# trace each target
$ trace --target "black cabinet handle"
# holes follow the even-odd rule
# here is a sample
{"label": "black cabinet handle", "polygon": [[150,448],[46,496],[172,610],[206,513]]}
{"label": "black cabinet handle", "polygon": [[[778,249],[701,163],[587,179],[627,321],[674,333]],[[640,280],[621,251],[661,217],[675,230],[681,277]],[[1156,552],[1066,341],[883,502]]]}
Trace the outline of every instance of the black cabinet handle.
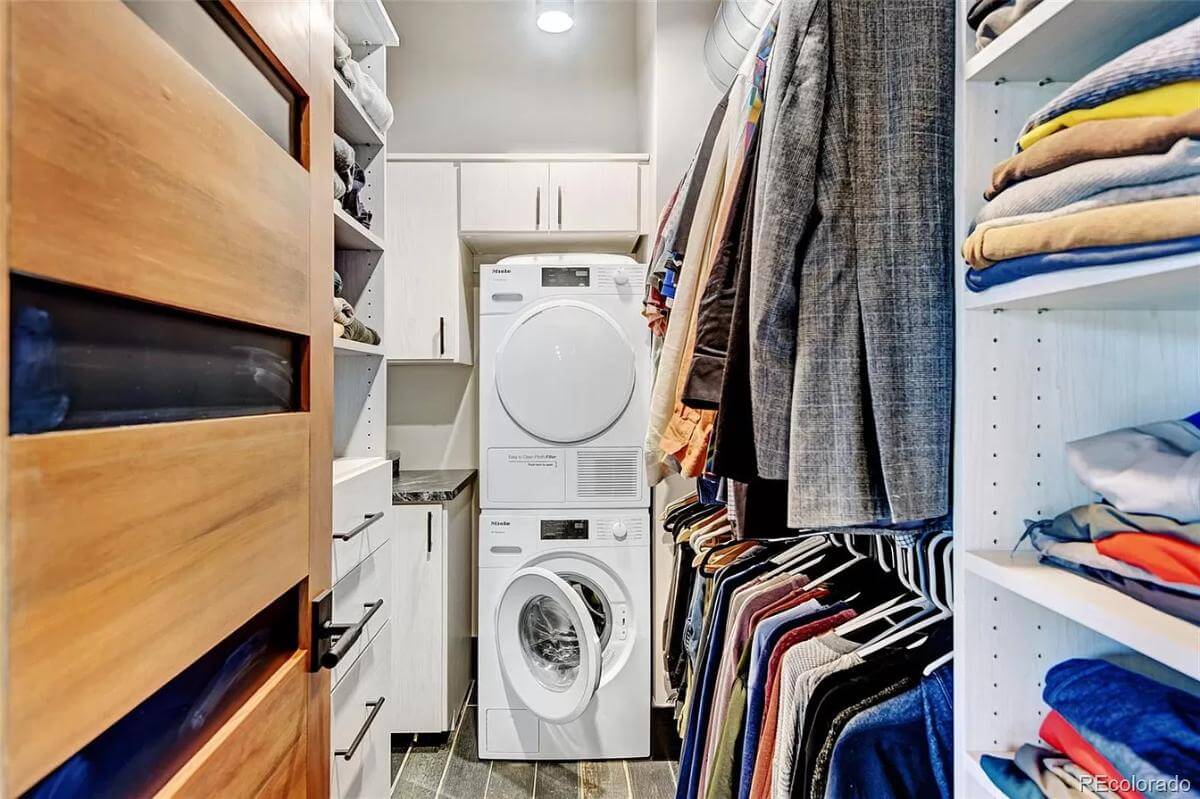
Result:
{"label": "black cabinet handle", "polygon": [[338,665],[361,635],[366,624],[383,605],[383,600],[379,599],[372,603],[367,603],[362,606],[368,610],[359,621],[351,625],[341,624],[330,622],[325,625],[322,631],[326,637],[337,638],[332,647],[321,655],[320,664],[323,668],[331,669]]}
{"label": "black cabinet handle", "polygon": [[557,189],[558,199],[557,217],[558,229],[561,230],[563,225],[562,219],[563,215],[562,186],[560,184]]}
{"label": "black cabinet handle", "polygon": [[371,710],[369,714],[348,748],[335,750],[334,755],[348,761],[352,759],[364,738],[385,702],[385,698],[381,697],[373,701],[366,702],[365,706]]}
{"label": "black cabinet handle", "polygon": [[335,533],[331,536],[334,540],[347,541],[352,539],[361,533],[367,528],[384,517],[384,512],[378,512],[373,514],[369,514],[364,517],[365,520],[346,533]]}
{"label": "black cabinet handle", "polygon": [[432,511],[427,511],[427,554],[431,554],[432,550]]}
{"label": "black cabinet handle", "polygon": [[535,203],[535,230],[540,229],[540,215],[541,195],[540,186],[536,188]]}
{"label": "black cabinet handle", "polygon": [[445,355],[445,317],[439,317],[439,355]]}

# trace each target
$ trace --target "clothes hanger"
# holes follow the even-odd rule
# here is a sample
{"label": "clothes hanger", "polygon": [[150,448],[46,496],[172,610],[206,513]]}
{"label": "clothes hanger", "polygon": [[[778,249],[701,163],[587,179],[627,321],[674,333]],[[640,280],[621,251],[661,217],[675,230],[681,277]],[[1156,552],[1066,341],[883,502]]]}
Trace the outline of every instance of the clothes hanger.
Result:
{"label": "clothes hanger", "polygon": [[764,580],[770,579],[786,572],[800,570],[794,568],[801,560],[828,549],[832,546],[825,536],[813,536],[802,540],[797,544],[769,559],[777,567],[760,577]]}
{"label": "clothes hanger", "polygon": [[668,504],[659,515],[659,522],[663,521],[672,513],[692,503],[698,502],[699,498],[698,493],[694,491],[689,494],[674,501]]}

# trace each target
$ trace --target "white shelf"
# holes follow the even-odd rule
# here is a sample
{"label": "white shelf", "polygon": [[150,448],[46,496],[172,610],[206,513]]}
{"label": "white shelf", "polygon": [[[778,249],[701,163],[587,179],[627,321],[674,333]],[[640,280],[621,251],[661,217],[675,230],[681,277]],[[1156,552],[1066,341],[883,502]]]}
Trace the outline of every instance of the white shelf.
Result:
{"label": "white shelf", "polygon": [[334,339],[334,344],[335,354],[344,354],[349,356],[368,357],[381,357],[385,354],[381,345],[371,345],[339,337]]}
{"label": "white shelf", "polygon": [[1079,268],[1033,276],[991,288],[977,294],[969,293],[964,306],[969,309],[997,309],[1128,310],[1200,310],[1200,253],[1194,252],[1123,264]]}
{"label": "white shelf", "polygon": [[968,752],[966,760],[966,767],[968,772],[986,794],[994,799],[1007,799],[1007,795],[994,784],[983,769],[981,763],[981,757],[985,754],[991,754],[995,756],[1011,759],[1014,753],[1008,752],[985,753],[979,752]]}
{"label": "white shelf", "polygon": [[333,459],[333,485],[337,484],[378,466],[381,462],[385,462],[386,458],[374,457],[343,457]]}
{"label": "white shelf", "polygon": [[383,251],[384,245],[380,238],[363,226],[341,207],[334,205],[334,220],[335,248],[345,250]]}
{"label": "white shelf", "polygon": [[334,4],[335,23],[346,36],[352,46],[396,46],[400,43],[398,34],[387,13],[382,0],[336,0]]}
{"label": "white shelf", "polygon": [[343,79],[335,70],[334,81],[334,129],[337,134],[351,144],[375,147],[383,147],[385,140],[384,134],[370,120],[365,111]]}
{"label": "white shelf", "polygon": [[1193,678],[1200,678],[1200,627],[1169,615],[1110,588],[1064,570],[1040,564],[1034,552],[975,551],[966,553],[965,570],[1004,589],[1053,611]]}
{"label": "white shelf", "polygon": [[968,81],[1037,81],[1049,78],[1056,82],[1074,81],[1132,47],[1171,29],[1200,13],[1195,0],[1045,0],[967,62],[964,75]]}

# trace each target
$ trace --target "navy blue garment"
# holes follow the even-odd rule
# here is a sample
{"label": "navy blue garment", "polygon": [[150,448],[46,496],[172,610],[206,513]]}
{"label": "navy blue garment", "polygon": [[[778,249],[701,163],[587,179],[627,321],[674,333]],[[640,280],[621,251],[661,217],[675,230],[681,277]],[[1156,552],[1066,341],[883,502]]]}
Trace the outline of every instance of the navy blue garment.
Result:
{"label": "navy blue garment", "polygon": [[922,680],[919,687],[922,701],[926,740],[929,752],[929,765],[939,789],[941,799],[953,799],[953,668],[948,662]]}
{"label": "navy blue garment", "polygon": [[941,790],[929,766],[929,750],[925,731],[924,712],[921,688],[917,687],[862,712],[848,723],[838,738],[831,757],[825,799],[907,799],[941,796]]}
{"label": "navy blue garment", "polygon": [[693,675],[692,697],[687,728],[681,749],[676,799],[695,799],[699,785],[703,748],[706,742],[710,710],[720,661],[729,606],[733,591],[776,566],[768,560],[728,566],[719,576],[707,624],[701,638],[698,662],[700,667]]}
{"label": "navy blue garment", "polygon": [[1038,559],[1043,563],[1072,572],[1113,589],[1172,616],[1200,625],[1200,599],[1196,595],[1182,592],[1144,580],[1140,580],[1103,569],[1043,553]]}
{"label": "navy blue garment", "polygon": [[1200,698],[1104,661],[1088,659],[1072,659],[1056,665],[1046,675],[1043,699],[1061,715],[1128,780],[1148,780],[1150,785],[1173,777],[1191,781],[1193,791],[1186,793],[1158,791],[1152,787],[1142,792],[1150,799],[1172,799],[1177,796],[1200,796]]}
{"label": "navy blue garment", "polygon": [[[747,677],[747,706],[740,767],[738,796],[742,799],[749,796],[752,783],[766,701],[767,675],[771,654],[782,637],[792,630],[841,612],[850,607],[844,603],[839,602],[794,617],[773,629],[767,636],[762,647],[755,674]],[[762,624],[771,624],[769,619]]]}
{"label": "navy blue garment", "polygon": [[1012,759],[983,754],[981,758],[981,765],[985,773],[997,788],[1009,799],[1044,799],[1044,794],[1035,782],[1022,772]]}
{"label": "navy blue garment", "polygon": [[984,269],[969,269],[966,274],[966,287],[973,292],[981,292],[994,286],[1011,282],[1034,275],[1079,268],[1117,264],[1200,251],[1200,235],[1164,241],[1115,246],[1088,247],[1058,252],[1036,254],[1000,261]]}

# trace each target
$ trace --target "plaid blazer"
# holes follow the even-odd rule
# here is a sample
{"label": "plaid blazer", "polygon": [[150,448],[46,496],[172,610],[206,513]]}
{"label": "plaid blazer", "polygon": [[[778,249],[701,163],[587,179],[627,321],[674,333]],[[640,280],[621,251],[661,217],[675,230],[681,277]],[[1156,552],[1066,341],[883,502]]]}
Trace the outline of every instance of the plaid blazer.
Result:
{"label": "plaid blazer", "polygon": [[943,516],[948,509],[952,398],[954,298],[952,284],[954,87],[954,4],[940,0],[785,0],[768,78],[756,190],[750,300],[752,413],[760,476],[788,480],[788,524],[797,528],[906,522]]}

